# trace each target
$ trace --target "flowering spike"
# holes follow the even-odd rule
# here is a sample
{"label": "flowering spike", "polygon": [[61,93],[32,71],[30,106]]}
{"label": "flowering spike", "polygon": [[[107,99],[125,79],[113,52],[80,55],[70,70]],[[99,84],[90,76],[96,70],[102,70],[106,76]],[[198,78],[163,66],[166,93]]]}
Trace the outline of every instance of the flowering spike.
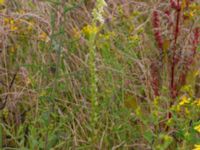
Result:
{"label": "flowering spike", "polygon": [[160,50],[164,49],[163,48],[163,42],[160,30],[160,23],[159,14],[157,10],[154,10],[153,13],[153,26],[155,39]]}
{"label": "flowering spike", "polygon": [[170,0],[170,4],[171,8],[175,9],[179,11],[181,9],[180,4],[174,1],[175,0]]}
{"label": "flowering spike", "polygon": [[152,76],[151,82],[152,88],[155,96],[159,96],[160,95],[159,92],[159,68],[156,62],[154,62],[156,61],[152,62],[150,67],[151,71],[150,74],[151,72],[151,78]]}

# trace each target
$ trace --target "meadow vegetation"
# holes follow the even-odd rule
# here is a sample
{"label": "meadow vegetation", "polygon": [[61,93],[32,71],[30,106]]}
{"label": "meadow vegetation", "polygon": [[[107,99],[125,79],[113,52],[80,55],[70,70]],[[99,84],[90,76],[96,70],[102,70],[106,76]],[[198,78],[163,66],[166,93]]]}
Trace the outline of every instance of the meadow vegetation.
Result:
{"label": "meadow vegetation", "polygon": [[120,149],[131,150],[200,150],[200,37],[200,0],[194,0],[71,0],[0,0],[0,126],[0,149],[11,150],[93,150],[97,149],[102,150],[116,150]]}

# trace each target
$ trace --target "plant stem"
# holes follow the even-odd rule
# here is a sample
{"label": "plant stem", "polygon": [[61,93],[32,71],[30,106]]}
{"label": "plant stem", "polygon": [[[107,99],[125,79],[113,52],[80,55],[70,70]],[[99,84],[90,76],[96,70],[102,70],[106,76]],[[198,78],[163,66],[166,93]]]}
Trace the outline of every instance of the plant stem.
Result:
{"label": "plant stem", "polygon": [[170,86],[171,94],[171,98],[173,99],[175,98],[177,93],[175,92],[177,92],[176,89],[175,80],[174,82],[175,74],[175,70],[176,64],[178,60],[177,55],[176,57],[177,43],[177,39],[179,34],[179,30],[180,14],[180,5],[179,0],[177,0],[178,9],[177,7],[176,12],[177,12],[176,23],[174,36],[174,40],[173,53],[172,59],[171,74],[171,79]]}

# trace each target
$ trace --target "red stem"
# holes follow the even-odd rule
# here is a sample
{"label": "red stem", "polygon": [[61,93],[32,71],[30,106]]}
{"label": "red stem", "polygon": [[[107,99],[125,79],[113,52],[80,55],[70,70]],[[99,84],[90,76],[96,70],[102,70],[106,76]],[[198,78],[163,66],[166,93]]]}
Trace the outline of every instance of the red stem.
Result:
{"label": "red stem", "polygon": [[177,7],[176,11],[177,13],[176,24],[174,36],[174,46],[172,59],[171,74],[171,84],[170,82],[171,97],[174,99],[175,98],[177,93],[176,92],[176,88],[174,80],[175,74],[175,67],[178,60],[178,57],[176,55],[176,48],[178,47],[176,47],[178,35],[179,35],[179,30],[180,14],[180,10],[181,12],[179,0],[177,0]]}

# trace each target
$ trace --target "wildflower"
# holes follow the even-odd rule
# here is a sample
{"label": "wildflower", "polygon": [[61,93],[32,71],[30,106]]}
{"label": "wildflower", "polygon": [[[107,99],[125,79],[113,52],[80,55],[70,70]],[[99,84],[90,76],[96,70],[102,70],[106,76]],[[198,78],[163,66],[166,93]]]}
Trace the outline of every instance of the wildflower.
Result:
{"label": "wildflower", "polygon": [[103,10],[106,5],[107,7],[107,2],[106,4],[105,0],[97,0],[96,5],[96,7],[94,8],[92,13],[94,21],[98,21],[103,24],[104,22],[104,21],[103,14],[102,16],[104,10]]}
{"label": "wildflower", "polygon": [[162,50],[163,46],[163,41],[160,29],[160,20],[158,11],[155,10],[153,13],[153,21],[154,35],[155,39],[160,50]]}
{"label": "wildflower", "polygon": [[15,31],[19,28],[18,27],[14,19],[12,18],[4,18],[4,22],[6,26],[7,24],[10,29],[10,31]]}
{"label": "wildflower", "polygon": [[200,8],[200,7],[197,3],[193,3],[189,5],[189,9],[193,11],[199,10]]}
{"label": "wildflower", "polygon": [[174,139],[172,137],[168,135],[164,135],[164,139],[166,142],[170,142]]}
{"label": "wildflower", "polygon": [[106,33],[100,33],[99,36],[101,39],[108,40],[111,38],[114,38],[116,36],[115,32],[108,32]]}
{"label": "wildflower", "polygon": [[181,106],[186,105],[184,104],[189,104],[190,103],[190,99],[185,96],[183,96],[180,103],[178,104]]}
{"label": "wildflower", "polygon": [[154,102],[154,106],[158,106],[160,97],[158,96],[154,99],[153,104]]}
{"label": "wildflower", "polygon": [[196,126],[193,128],[200,133],[200,124]]}
{"label": "wildflower", "polygon": [[200,144],[195,144],[194,146],[195,148],[191,150],[200,150]]}
{"label": "wildflower", "polygon": [[180,112],[181,108],[180,109],[180,105],[177,105],[176,110],[178,112]]}
{"label": "wildflower", "polygon": [[175,9],[179,11],[180,9],[180,4],[178,3],[174,0],[170,0],[170,2],[171,8]]}
{"label": "wildflower", "polygon": [[193,105],[195,105],[199,107],[200,107],[200,98],[196,100],[193,102]]}
{"label": "wildflower", "polygon": [[195,72],[195,76],[196,78],[199,74],[200,76],[200,71],[198,70],[196,71]]}
{"label": "wildflower", "polygon": [[139,34],[145,33],[144,32],[144,28],[142,27],[138,29],[137,32]]}
{"label": "wildflower", "polygon": [[120,15],[123,15],[123,9],[121,5],[119,6],[118,6],[117,10]]}
{"label": "wildflower", "polygon": [[86,25],[88,26],[83,27],[82,31],[85,35],[86,36],[93,35],[91,34],[96,34],[99,30],[99,28],[95,26],[90,25]]}
{"label": "wildflower", "polygon": [[[171,109],[175,111],[180,112],[181,111],[181,107],[185,105],[190,103],[191,102],[190,98],[186,97],[188,96],[184,96],[180,99],[182,100],[175,106],[171,106],[173,107]],[[189,112],[188,108],[185,108],[185,112],[186,114],[190,114],[190,110]]]}
{"label": "wildflower", "polygon": [[3,5],[5,2],[5,0],[0,0],[0,5]]}
{"label": "wildflower", "polygon": [[9,24],[10,20],[10,18],[6,18],[8,17],[4,18],[4,22],[5,24]]}
{"label": "wildflower", "polygon": [[109,40],[110,39],[110,35],[108,34],[100,34],[99,37],[103,38],[101,39]]}
{"label": "wildflower", "polygon": [[181,107],[178,103],[177,105],[173,105],[171,108],[172,111],[180,112],[181,111]]}
{"label": "wildflower", "polygon": [[191,11],[189,14],[192,19],[194,16],[194,11]]}
{"label": "wildflower", "polygon": [[11,25],[10,28],[11,31],[15,31],[18,30],[18,27],[14,25]]}
{"label": "wildflower", "polygon": [[177,3],[173,0],[170,0],[170,4],[172,8],[176,8],[177,7]]}
{"label": "wildflower", "polygon": [[137,107],[136,112],[135,112],[137,116],[141,116],[141,108],[139,107]]}
{"label": "wildflower", "polygon": [[132,16],[136,17],[134,16],[139,16],[140,14],[140,12],[138,11],[133,11],[132,14]]}
{"label": "wildflower", "polygon": [[130,36],[129,39],[130,42],[136,42],[140,40],[139,36],[137,35],[133,35],[135,36]]}
{"label": "wildflower", "polygon": [[167,121],[167,125],[169,126],[173,124],[174,120],[171,118],[170,117]]}
{"label": "wildflower", "polygon": [[16,23],[12,18],[10,21],[10,29],[11,31],[15,31],[19,29],[18,28]]}

